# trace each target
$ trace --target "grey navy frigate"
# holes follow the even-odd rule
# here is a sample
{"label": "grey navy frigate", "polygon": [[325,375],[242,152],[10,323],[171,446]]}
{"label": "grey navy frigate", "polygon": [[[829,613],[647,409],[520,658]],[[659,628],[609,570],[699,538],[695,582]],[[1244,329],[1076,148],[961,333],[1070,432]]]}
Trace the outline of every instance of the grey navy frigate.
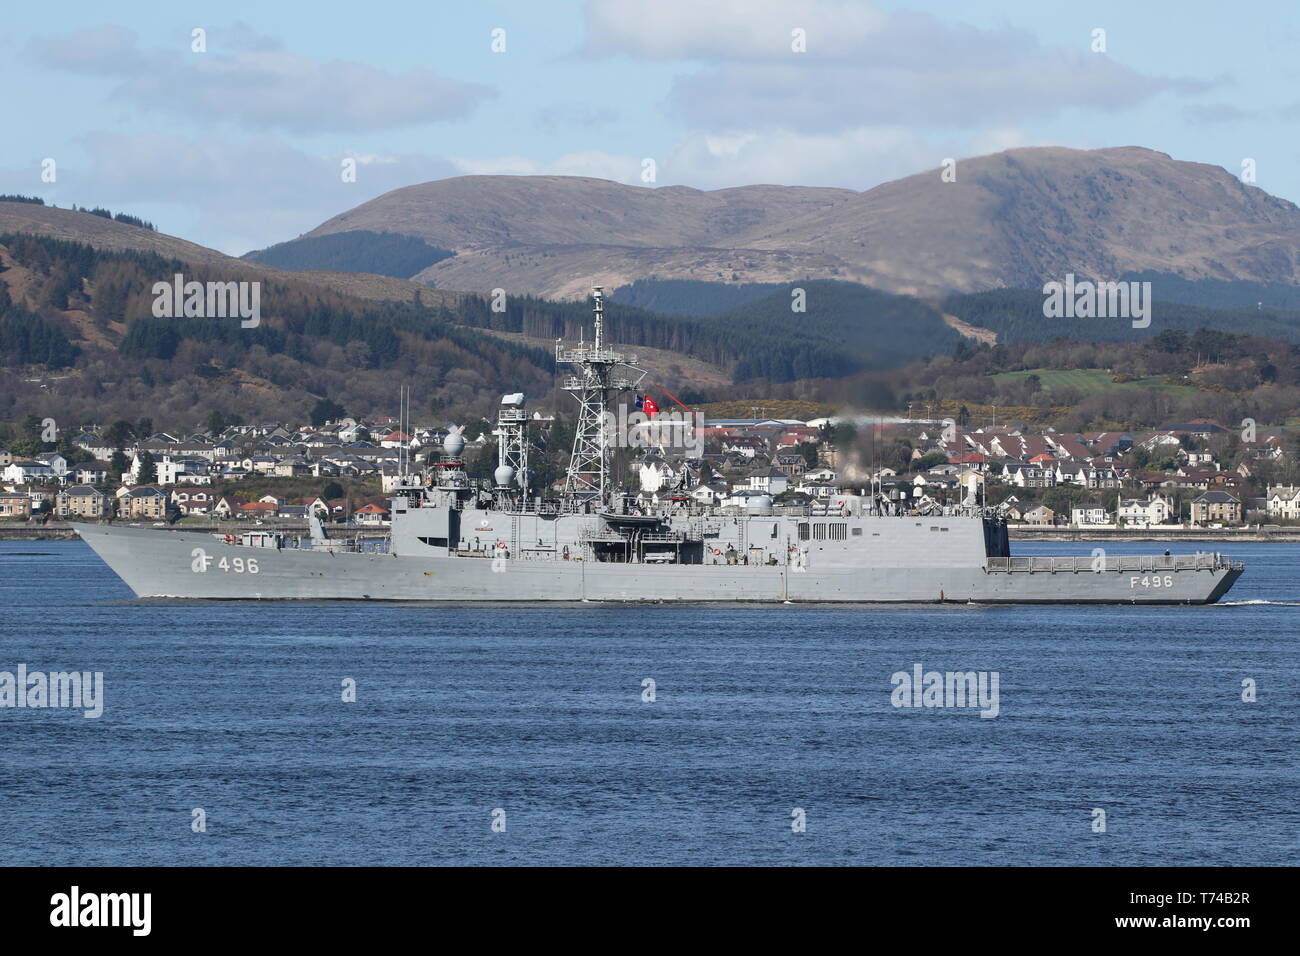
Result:
{"label": "grey navy frigate", "polygon": [[86,524],[73,525],[88,545],[141,598],[533,602],[555,601],[704,602],[1205,603],[1220,600],[1241,574],[1244,566],[1219,555],[1011,557],[1005,520],[999,511],[967,505],[913,510],[872,493],[839,495],[817,505],[782,507],[766,496],[752,496],[743,508],[706,507],[686,495],[650,507],[613,487],[610,396],[634,390],[644,374],[635,360],[605,345],[601,289],[596,289],[594,340],[572,347],[556,341],[556,362],[572,367],[562,386],[578,400],[579,414],[564,490],[559,498],[542,498],[531,487],[523,396],[505,395],[497,417],[499,463],[491,482],[469,478],[462,457],[465,438],[454,429],[431,460],[410,464],[392,492],[390,533],[381,541],[332,538],[313,515],[308,537],[270,529],[221,534]]}

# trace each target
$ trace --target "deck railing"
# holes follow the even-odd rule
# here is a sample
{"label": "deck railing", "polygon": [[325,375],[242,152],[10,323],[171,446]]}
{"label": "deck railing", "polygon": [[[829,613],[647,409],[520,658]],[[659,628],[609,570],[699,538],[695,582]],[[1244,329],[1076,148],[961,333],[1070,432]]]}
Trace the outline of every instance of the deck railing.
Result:
{"label": "deck railing", "polygon": [[1189,570],[1239,570],[1244,567],[1243,563],[1217,553],[1185,555],[1090,556],[1014,557],[989,557],[986,562],[989,572],[1046,572],[1050,573],[1107,572],[1127,572],[1148,573]]}

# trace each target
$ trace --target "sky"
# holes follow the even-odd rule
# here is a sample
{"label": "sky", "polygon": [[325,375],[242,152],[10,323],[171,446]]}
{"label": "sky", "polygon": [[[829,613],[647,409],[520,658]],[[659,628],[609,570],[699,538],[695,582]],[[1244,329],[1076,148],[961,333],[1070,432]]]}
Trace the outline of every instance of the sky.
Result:
{"label": "sky", "polygon": [[[1300,4],[1285,0],[1252,3],[1012,0],[491,0],[361,3],[326,0],[63,2],[4,6],[0,74],[5,106],[0,143],[0,193],[34,194],[59,205],[103,206],[147,218],[161,230],[235,255],[297,237],[332,216],[398,187],[469,173],[587,175],[649,188],[679,185],[708,189],[764,183],[862,189],[959,159],[1020,146],[1143,146],[1238,173],[1249,159],[1259,188],[1300,202]],[[355,181],[344,181],[346,160],[355,161]]]}

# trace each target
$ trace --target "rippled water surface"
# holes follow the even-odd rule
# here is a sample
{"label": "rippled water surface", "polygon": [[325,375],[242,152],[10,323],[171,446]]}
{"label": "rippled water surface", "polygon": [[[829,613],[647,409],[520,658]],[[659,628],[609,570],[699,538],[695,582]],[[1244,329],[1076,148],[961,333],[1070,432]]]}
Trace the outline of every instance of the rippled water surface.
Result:
{"label": "rippled water surface", "polygon": [[[133,602],[127,589],[81,542],[1,542],[0,671],[103,671],[106,709],[98,720],[64,709],[0,709],[0,864],[608,864],[1300,864],[1297,679],[1300,675],[1300,544],[1225,545],[1248,569],[1224,605],[1207,607],[749,606],[478,606]],[[902,709],[891,706],[892,673],[925,669],[998,672],[999,714],[983,720],[977,709]],[[1090,553],[1089,543],[1017,546],[1017,554]],[[1164,545],[1123,545],[1110,553],[1160,552]],[[206,812],[207,833],[191,831],[193,809]],[[341,701],[345,678],[356,680],[357,702]],[[1258,701],[1242,702],[1244,679],[1256,681]],[[1093,833],[1094,809],[1106,810],[1106,833]],[[795,807],[806,814],[806,833],[790,829]],[[491,829],[496,808],[505,811],[506,832]],[[645,678],[655,681],[655,701],[642,701]]]}

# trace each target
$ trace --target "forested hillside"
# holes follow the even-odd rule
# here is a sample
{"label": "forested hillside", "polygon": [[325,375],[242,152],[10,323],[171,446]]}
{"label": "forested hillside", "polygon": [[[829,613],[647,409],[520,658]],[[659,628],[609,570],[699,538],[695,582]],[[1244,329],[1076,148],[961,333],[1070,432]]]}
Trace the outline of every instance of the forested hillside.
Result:
{"label": "forested hillside", "polygon": [[380,233],[363,230],[355,230],[327,235],[300,238],[246,254],[243,258],[278,268],[295,271],[314,270],[367,273],[406,278],[454,254],[448,250],[436,248],[417,238],[390,233]]}
{"label": "forested hillside", "polygon": [[256,328],[242,328],[239,318],[155,318],[153,284],[179,274],[199,282],[257,278],[255,273],[238,277],[217,266],[185,263],[149,253],[97,250],[87,245],[31,235],[1,235],[0,240],[0,363],[7,369],[0,387],[0,419],[22,417],[37,408],[57,420],[82,421],[148,415],[163,422],[215,409],[244,419],[300,417],[321,397],[330,397],[360,416],[389,411],[399,381],[417,385],[425,401],[447,408],[488,410],[504,388],[520,388],[536,394],[551,389],[553,360],[548,353],[485,336],[441,318],[435,308],[421,304],[353,299],[308,283],[261,280],[261,322]]}
{"label": "forested hillside", "polygon": [[652,279],[639,279],[615,289],[610,293],[610,299],[624,304],[666,314],[683,315],[713,315],[733,309],[766,297],[783,286],[779,283],[730,283],[675,279]]}
{"label": "forested hillside", "polygon": [[[784,285],[760,300],[717,315],[695,316],[663,315],[614,302],[606,306],[608,338],[622,344],[671,350],[732,369],[733,381],[740,385],[758,381],[781,383],[814,378],[838,378],[864,370],[900,366],[921,357],[951,350],[959,337],[935,310],[913,299],[878,292],[856,284],[821,280]],[[446,313],[448,320],[541,338],[577,338],[590,324],[590,305],[581,302],[559,303],[528,297],[509,298],[505,312],[493,313],[483,299]]]}
{"label": "forested hillside", "polygon": [[1129,318],[1048,318],[1043,315],[1044,295],[1040,290],[1006,289],[948,297],[943,303],[943,310],[967,322],[996,332],[1000,341],[1046,342],[1058,338],[1087,341],[1144,341],[1164,330],[1176,330],[1191,333],[1203,327],[1262,336],[1300,343],[1300,310],[1256,306],[1218,309],[1159,299],[1161,287],[1154,286],[1150,327],[1134,328]]}
{"label": "forested hillside", "polygon": [[[543,408],[565,411],[549,342],[590,338],[590,302],[428,293],[408,301],[361,299],[310,281],[237,261],[188,263],[153,252],[97,249],[82,243],[26,234],[0,235],[0,419],[17,420],[33,413],[75,421],[151,416],[160,421],[193,420],[214,411],[244,419],[301,417],[324,397],[359,415],[389,413],[398,382],[415,385],[421,404],[460,417],[490,413],[503,390],[524,390]],[[1154,386],[1166,408],[1175,390],[1268,391],[1270,412],[1289,402],[1296,362],[1289,343],[1300,343],[1300,313],[1275,308],[1215,309],[1157,301],[1150,329],[1134,329],[1127,319],[1044,319],[1041,291],[1003,290],[947,298],[942,310],[998,334],[998,349],[976,348],[946,324],[940,310],[916,299],[831,280],[808,280],[764,290],[764,296],[715,314],[666,314],[608,301],[606,340],[620,347],[658,349],[705,364],[709,383],[673,371],[672,387],[706,402],[760,395],[774,400],[825,401],[885,409],[924,399],[1027,404],[1031,397],[1067,405],[1092,399],[1059,383],[1088,386],[1111,380]],[[153,285],[179,274],[196,281],[260,280],[262,321],[244,329],[237,318],[160,318],[153,316]],[[1075,380],[1041,375],[1036,367],[1097,370]],[[484,331],[516,333],[530,342],[510,341]],[[735,387],[718,387],[720,371]]]}

